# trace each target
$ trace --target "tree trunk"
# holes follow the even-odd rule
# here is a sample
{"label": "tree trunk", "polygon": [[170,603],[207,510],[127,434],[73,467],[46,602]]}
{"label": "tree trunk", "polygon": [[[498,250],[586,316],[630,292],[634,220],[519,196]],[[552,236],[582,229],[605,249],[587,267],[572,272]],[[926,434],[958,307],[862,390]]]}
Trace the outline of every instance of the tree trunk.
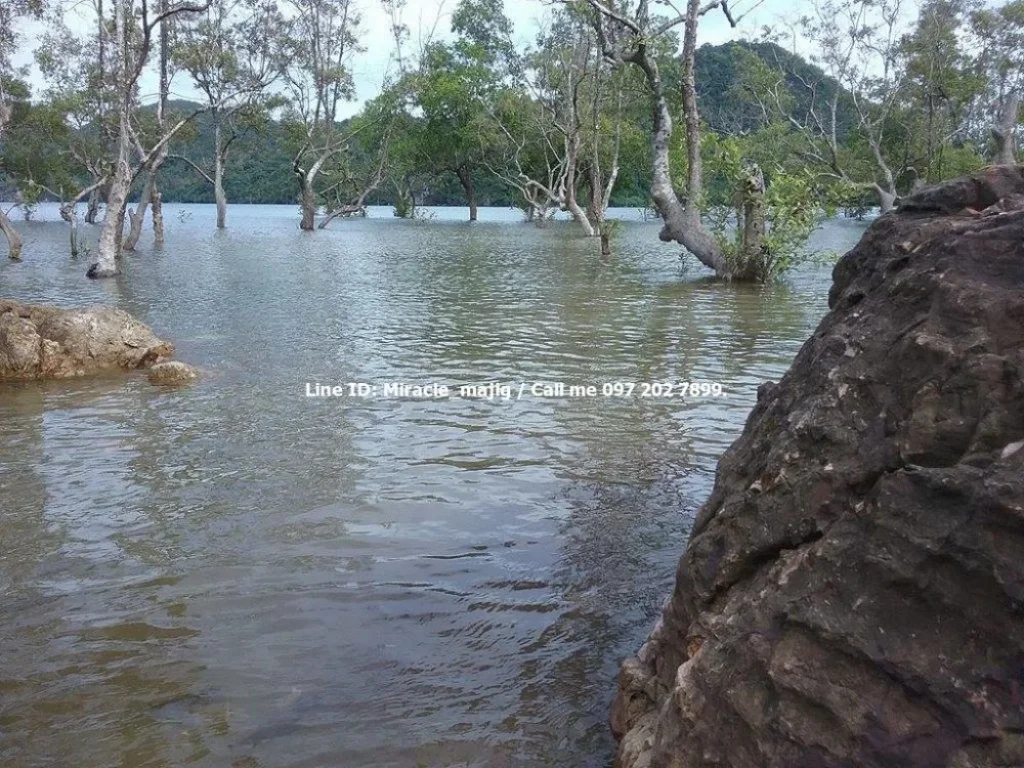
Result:
{"label": "tree trunk", "polygon": [[475,188],[471,172],[468,167],[463,165],[458,168],[457,173],[459,179],[464,189],[470,211],[469,221],[474,222],[478,220],[478,207],[475,192]]}
{"label": "tree trunk", "polygon": [[[159,99],[157,113],[157,122],[161,136],[165,133],[165,121],[169,95],[169,59],[170,53],[168,31],[168,25],[166,21],[160,24],[159,87]],[[169,151],[166,144],[158,155],[151,169],[151,185],[150,198],[152,209],[155,247],[162,248],[165,240],[164,222],[158,176]],[[159,0],[160,14],[166,14],[169,8],[167,0]]]}
{"label": "tree trunk", "polygon": [[223,185],[222,180],[218,178],[214,189],[216,205],[216,223],[217,229],[226,229],[227,200]]}
{"label": "tree trunk", "polygon": [[594,237],[597,233],[594,226],[588,216],[586,211],[580,206],[574,194],[568,194],[564,205],[575,221],[581,228],[586,237]]}
{"label": "tree trunk", "polygon": [[339,148],[327,148],[307,171],[300,166],[301,156],[296,157],[293,162],[293,170],[300,188],[300,197],[301,215],[300,228],[304,231],[311,231],[315,229],[315,218],[319,205],[314,185],[315,180],[324,165],[332,156],[338,152]]}
{"label": "tree trunk", "polygon": [[216,142],[214,176],[214,192],[217,212],[216,217],[216,223],[217,229],[226,229],[227,199],[223,185],[224,171],[224,160],[223,151],[221,147],[220,127],[218,123],[215,130],[216,136]]}
{"label": "tree trunk", "polygon": [[101,231],[97,247],[97,261],[89,269],[87,276],[91,278],[100,278],[111,277],[120,273],[117,262],[121,254],[121,250],[128,193],[131,185],[131,172],[127,158],[127,132],[125,131],[122,139],[114,174],[108,194],[107,203]]}
{"label": "tree trunk", "polygon": [[575,221],[583,230],[586,237],[595,237],[595,230],[586,213],[579,204],[577,197],[577,173],[579,162],[579,137],[576,135],[566,140],[566,162],[565,187],[562,194],[562,204],[564,209],[568,211]]}
{"label": "tree trunk", "polygon": [[16,261],[21,259],[22,244],[23,242],[20,235],[15,229],[11,221],[4,212],[0,209],[0,228],[6,237],[9,247],[9,258]]}
{"label": "tree trunk", "polygon": [[59,210],[61,218],[69,223],[69,229],[70,251],[72,257],[77,257],[79,253],[77,234],[77,206],[75,202],[62,204]]}
{"label": "tree trunk", "polygon": [[154,244],[156,248],[163,248],[165,241],[165,234],[164,219],[162,207],[162,195],[158,188],[155,175],[151,198],[152,211],[154,234]]}
{"label": "tree trunk", "polygon": [[534,204],[534,209],[535,213],[533,220],[538,228],[545,229],[551,215],[549,199],[545,196],[541,196]]}
{"label": "tree trunk", "polygon": [[601,202],[603,195],[601,191],[600,172],[596,164],[592,162],[588,168],[585,176],[588,192],[587,218],[594,227],[600,229],[604,218],[604,211],[601,210]]}
{"label": "tree trunk", "polygon": [[895,206],[895,201],[897,196],[894,190],[886,188],[880,185],[874,185],[879,198],[880,213],[884,214],[893,210]]}
{"label": "tree trunk", "polygon": [[764,243],[766,222],[764,178],[760,168],[756,165],[748,170],[743,181],[743,227],[741,237],[740,263],[732,277],[737,280],[754,281],[765,281],[770,275],[771,267],[767,260]]}
{"label": "tree trunk", "polygon": [[100,278],[111,277],[120,273],[117,262],[121,254],[121,250],[128,194],[131,183],[131,172],[127,159],[127,137],[125,133],[123,147],[119,154],[114,176],[108,194],[107,204],[97,248],[97,261],[88,269],[87,276],[91,278]]}
{"label": "tree trunk", "polygon": [[310,181],[303,177],[300,180],[301,202],[301,214],[300,229],[304,231],[311,231],[315,229],[315,218],[318,207],[317,197]]}
{"label": "tree trunk", "polygon": [[126,251],[134,251],[141,236],[146,213],[154,192],[155,180],[154,171],[150,170],[147,174],[146,182],[144,186],[139,200],[134,211],[128,211],[130,226],[129,234],[124,239],[122,247]]}
{"label": "tree trunk", "polygon": [[129,162],[129,133],[132,91],[125,84],[127,77],[127,64],[125,60],[125,50],[127,46],[126,18],[131,9],[129,0],[120,0],[115,7],[115,49],[119,52],[117,58],[117,82],[123,89],[119,95],[117,153],[116,162],[107,197],[107,204],[97,250],[97,261],[86,271],[89,278],[103,278],[115,276],[119,273],[117,261],[121,254],[124,221],[127,199],[132,180],[132,174]]}
{"label": "tree trunk", "polygon": [[997,123],[991,131],[996,144],[996,151],[994,161],[996,165],[1015,165],[1016,131],[1019,113],[1020,97],[1016,91],[1012,91],[1005,98],[1000,110]]}
{"label": "tree trunk", "polygon": [[652,159],[652,176],[651,197],[665,224],[659,236],[663,242],[676,242],[682,245],[702,263],[721,277],[730,277],[730,270],[724,255],[712,236],[704,227],[700,217],[699,202],[702,192],[702,171],[700,153],[700,123],[697,108],[694,71],[695,63],[697,22],[700,10],[700,0],[688,0],[684,37],[682,92],[683,96],[688,164],[687,200],[684,205],[676,194],[672,180],[670,158],[670,146],[673,129],[671,114],[658,67],[644,44],[631,59],[643,70],[651,90],[651,103],[653,118],[651,133]]}
{"label": "tree trunk", "polygon": [[98,188],[92,191],[89,196],[87,210],[83,220],[89,224],[95,224],[97,220],[101,196],[101,190]]}

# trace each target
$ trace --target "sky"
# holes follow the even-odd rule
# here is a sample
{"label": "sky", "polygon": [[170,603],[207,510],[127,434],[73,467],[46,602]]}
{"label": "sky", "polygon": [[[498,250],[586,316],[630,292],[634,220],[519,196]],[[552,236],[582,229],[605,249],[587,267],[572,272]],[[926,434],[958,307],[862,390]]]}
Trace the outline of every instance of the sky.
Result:
{"label": "sky", "polygon": [[[362,43],[366,50],[358,55],[352,64],[358,99],[339,109],[339,119],[358,113],[366,100],[376,95],[392,63],[393,48],[389,18],[380,0],[355,0],[362,16]],[[721,12],[713,11],[700,20],[699,43],[716,44],[746,36],[756,36],[761,26],[784,15],[784,8],[792,8],[793,0],[768,0],[741,21],[737,29],[732,29]],[[441,38],[450,37],[450,19],[459,0],[406,0],[401,19],[411,32],[410,48],[417,49],[421,41],[434,35]],[[513,23],[515,41],[520,50],[532,42],[551,10],[551,0],[504,0],[505,12]],[[34,66],[33,52],[43,31],[40,23],[29,23],[19,30],[20,42],[14,65],[30,67],[29,79],[35,92],[41,91],[45,85]],[[183,72],[172,81],[173,98],[195,98],[195,91],[189,86],[187,76]],[[141,82],[142,101],[150,104],[156,100],[156,77],[148,72]],[[74,28],[85,29],[86,19],[75,14],[76,0],[57,0],[64,3],[69,24]],[[744,3],[748,6],[758,0],[733,0],[734,16],[743,13]]]}

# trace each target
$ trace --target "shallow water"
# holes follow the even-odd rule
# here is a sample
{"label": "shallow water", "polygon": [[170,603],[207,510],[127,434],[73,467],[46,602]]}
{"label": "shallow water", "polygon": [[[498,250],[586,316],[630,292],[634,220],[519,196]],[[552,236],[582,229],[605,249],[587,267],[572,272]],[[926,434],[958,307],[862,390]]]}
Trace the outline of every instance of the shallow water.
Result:
{"label": "shallow water", "polygon": [[[710,490],[717,458],[740,431],[762,381],[779,378],[826,308],[829,267],[804,268],[768,291],[708,283],[697,266],[682,270],[676,249],[658,243],[656,223],[625,223],[612,262],[604,266],[568,223],[537,230],[506,211],[485,210],[479,224],[462,224],[460,210],[440,210],[424,223],[377,218],[335,222],[327,232],[300,233],[293,207],[232,207],[227,234],[213,231],[213,207],[169,204],[167,247],[126,255],[122,278],[93,284],[83,277],[88,260],[66,257],[66,228],[52,221],[27,224],[24,263],[0,263],[0,296],[65,305],[106,302],[130,311],[177,345],[178,357],[204,369],[200,383],[180,391],[154,388],[141,375],[0,388],[0,765],[31,766],[603,766],[612,752],[606,721],[618,662],[641,642],[667,594],[694,512]],[[527,398],[512,400],[307,399],[306,382],[559,383],[699,381],[722,383],[724,398]],[[864,226],[838,220],[817,233],[817,246],[845,250]]]}

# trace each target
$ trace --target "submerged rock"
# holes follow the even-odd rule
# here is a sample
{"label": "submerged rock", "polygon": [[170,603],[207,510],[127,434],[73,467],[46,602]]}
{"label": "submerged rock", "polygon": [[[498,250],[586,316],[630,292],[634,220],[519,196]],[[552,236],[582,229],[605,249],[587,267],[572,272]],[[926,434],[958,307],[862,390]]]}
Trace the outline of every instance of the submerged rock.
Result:
{"label": "submerged rock", "polygon": [[82,309],[65,309],[36,305],[26,305],[0,298],[0,380],[26,380],[75,377],[111,370],[132,370],[150,366],[173,353],[173,345],[156,337],[150,329],[122,310],[106,307],[93,307]]}
{"label": "submerged rock", "polygon": [[621,668],[612,719],[622,768],[853,766],[858,768],[1011,766],[1024,764],[1024,196],[1023,169],[1001,167],[905,199],[898,211],[879,218],[835,268],[828,313],[779,384],[763,386],[743,434],[721,459],[713,492],[697,516],[671,598],[645,646]]}
{"label": "submerged rock", "polygon": [[198,378],[198,371],[193,367],[178,361],[168,361],[155,364],[148,372],[148,379],[152,384],[175,385],[189,382]]}

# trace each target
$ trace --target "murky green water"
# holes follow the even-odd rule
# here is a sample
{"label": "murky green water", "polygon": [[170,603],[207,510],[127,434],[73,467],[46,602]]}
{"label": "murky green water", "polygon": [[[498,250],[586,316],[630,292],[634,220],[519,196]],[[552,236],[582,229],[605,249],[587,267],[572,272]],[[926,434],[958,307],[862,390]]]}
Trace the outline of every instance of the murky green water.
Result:
{"label": "murky green water", "polygon": [[[714,284],[681,272],[674,250],[657,243],[655,223],[626,225],[613,263],[603,266],[570,226],[540,231],[493,210],[491,223],[351,221],[312,235],[297,232],[292,208],[233,208],[228,234],[213,233],[211,207],[170,205],[168,247],[127,256],[123,278],[96,284],[83,279],[86,263],[69,261],[60,223],[29,226],[24,264],[0,263],[0,296],[68,305],[105,302],[133,312],[178,346],[179,357],[205,369],[201,383],[180,391],[158,390],[140,377],[0,387],[0,765],[20,766],[602,766],[612,751],[606,722],[618,661],[641,641],[668,591],[692,516],[712,484],[716,459],[739,432],[761,381],[779,377],[826,307],[829,269],[807,269],[768,292]],[[651,382],[720,381],[728,397],[691,400],[527,398],[519,402],[306,399],[305,382]],[[840,250],[855,242],[863,225],[834,221],[818,241]]]}

